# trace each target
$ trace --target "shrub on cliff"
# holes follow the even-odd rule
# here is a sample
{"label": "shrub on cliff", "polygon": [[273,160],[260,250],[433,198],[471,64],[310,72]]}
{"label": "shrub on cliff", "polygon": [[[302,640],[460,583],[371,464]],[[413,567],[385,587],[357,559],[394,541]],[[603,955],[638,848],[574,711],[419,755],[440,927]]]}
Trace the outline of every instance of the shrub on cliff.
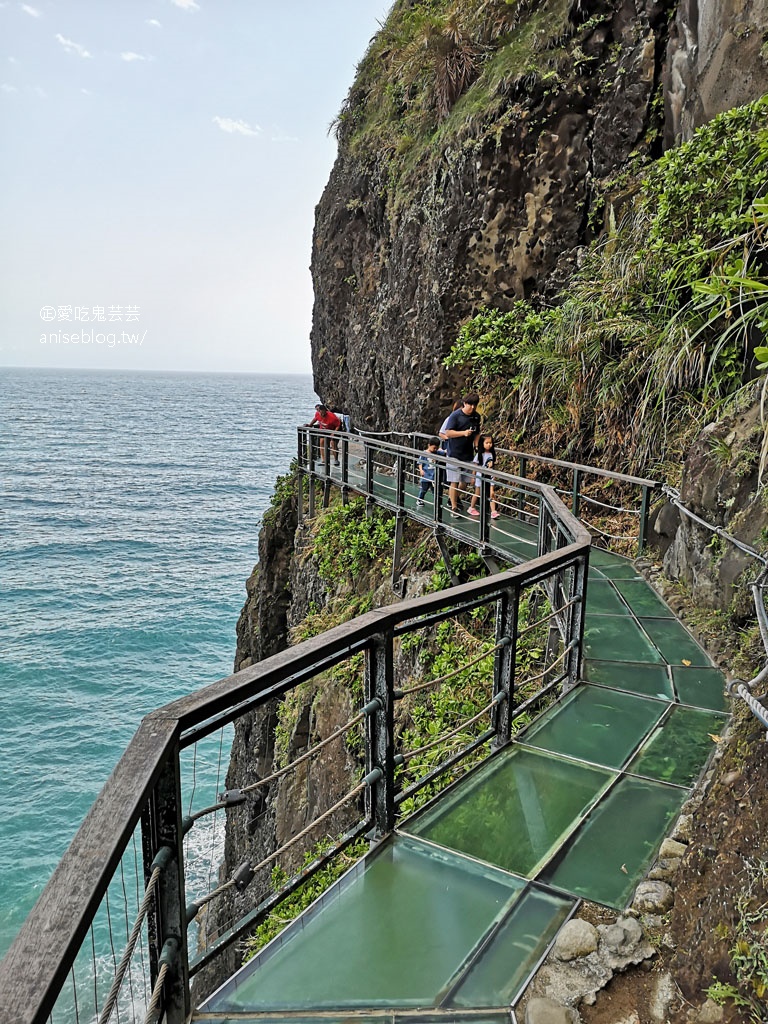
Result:
{"label": "shrub on cliff", "polygon": [[666,154],[643,178],[631,213],[590,249],[568,291],[555,308],[541,309],[521,300],[508,312],[484,310],[465,324],[445,363],[469,371],[485,389],[493,387],[505,396],[503,406],[521,436],[562,453],[570,449],[582,456],[626,460],[632,467],[647,471],[663,453],[667,432],[678,434],[722,398],[738,389],[754,369],[753,352],[768,330],[768,265],[764,250],[768,227],[768,96],[752,104],[721,115],[699,130],[690,142]]}

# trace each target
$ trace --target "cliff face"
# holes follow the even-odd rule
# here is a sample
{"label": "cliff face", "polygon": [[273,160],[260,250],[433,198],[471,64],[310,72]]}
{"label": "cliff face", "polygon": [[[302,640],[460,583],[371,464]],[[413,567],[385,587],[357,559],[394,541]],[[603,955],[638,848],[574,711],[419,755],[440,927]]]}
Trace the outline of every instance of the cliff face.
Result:
{"label": "cliff face", "polygon": [[[434,429],[462,383],[441,365],[461,323],[484,304],[507,310],[519,297],[555,298],[578,263],[580,247],[590,240],[595,185],[623,171],[634,154],[656,154],[717,113],[768,90],[768,62],[762,54],[768,23],[768,9],[758,0],[684,0],[677,9],[645,0],[582,0],[569,8],[569,52],[555,76],[531,72],[510,82],[491,119],[472,118],[437,152],[393,178],[391,156],[356,152],[350,132],[342,132],[339,155],[317,210],[312,262],[315,297],[312,350],[316,389],[326,402],[349,411],[356,426],[371,429]],[[329,594],[297,526],[295,499],[286,494],[266,521],[259,540],[259,564],[248,582],[248,598],[239,622],[236,670],[285,648],[292,628],[334,601],[352,601],[352,592]],[[767,522],[757,490],[755,444],[760,419],[754,405],[703,432],[686,466],[682,496],[697,512],[754,542]],[[356,760],[348,756],[268,790],[229,812],[223,880],[245,859],[258,860],[329,805],[334,784],[355,778]],[[709,608],[733,610],[743,594],[737,580],[746,566],[740,557],[713,547],[709,535],[667,511],[657,519],[657,538],[665,552],[667,573],[682,580]],[[237,724],[227,785],[241,785],[269,775],[274,765],[276,709],[270,707]],[[349,711],[348,694],[326,683],[306,692],[287,743],[290,754],[300,752],[323,723],[343,721]],[[266,878],[242,895],[230,895],[212,908],[206,927],[211,934],[252,907],[269,890]],[[368,588],[375,604],[393,597],[373,578],[355,580],[357,590]],[[234,970],[240,954],[236,951],[216,969],[219,978]],[[210,974],[200,986],[209,989],[216,979]]]}
{"label": "cliff face", "polygon": [[759,0],[684,0],[678,7],[671,26],[664,71],[665,105],[665,140],[668,145],[688,139],[696,128],[724,111],[768,92],[768,57],[764,52],[768,23],[768,7]]}
{"label": "cliff face", "polygon": [[569,36],[557,73],[523,74],[506,83],[504,101],[481,128],[473,120],[402,178],[392,181],[391,158],[357,154],[349,132],[341,133],[338,159],[317,209],[312,261],[315,302],[311,337],[315,387],[325,400],[348,410],[357,426],[372,429],[433,429],[463,384],[440,365],[461,323],[484,305],[508,309],[515,299],[539,294],[549,300],[562,289],[576,263],[579,247],[590,239],[589,216],[596,186],[622,171],[631,157],[661,151],[661,108],[667,112],[662,132],[667,144],[689,136],[695,127],[731,106],[754,99],[768,89],[768,62],[762,53],[768,13],[760,0],[686,0],[677,9],[669,31],[669,7],[649,0],[585,1],[571,6]]}

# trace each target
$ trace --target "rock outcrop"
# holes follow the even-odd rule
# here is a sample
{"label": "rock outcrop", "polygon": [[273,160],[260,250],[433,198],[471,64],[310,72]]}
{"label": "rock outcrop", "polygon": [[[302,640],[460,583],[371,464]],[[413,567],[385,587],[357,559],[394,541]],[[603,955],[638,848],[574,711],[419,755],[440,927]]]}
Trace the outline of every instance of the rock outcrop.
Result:
{"label": "rock outcrop", "polygon": [[718,114],[768,92],[768,53],[765,46],[768,33],[768,7],[760,0],[681,0],[671,27],[664,74],[665,98],[665,140],[668,146],[689,139],[695,129]]}
{"label": "rock outcrop", "polygon": [[[684,464],[680,495],[681,503],[706,522],[735,537],[747,545],[760,548],[768,536],[768,513],[763,490],[758,485],[763,434],[759,401],[755,400],[717,421],[705,426],[691,448]],[[731,612],[737,621],[751,618],[754,606],[746,583],[756,575],[758,564],[753,558],[668,504],[660,511],[654,525],[655,536],[663,555],[666,576],[682,582],[694,593],[699,603],[712,609]]]}

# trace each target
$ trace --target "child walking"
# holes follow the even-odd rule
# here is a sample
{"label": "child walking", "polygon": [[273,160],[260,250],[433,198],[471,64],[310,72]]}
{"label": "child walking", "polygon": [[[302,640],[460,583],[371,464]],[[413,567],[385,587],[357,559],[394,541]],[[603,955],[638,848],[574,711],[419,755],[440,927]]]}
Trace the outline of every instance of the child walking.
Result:
{"label": "child walking", "polygon": [[440,447],[440,440],[436,435],[429,438],[425,452],[419,456],[417,464],[420,471],[420,487],[416,503],[417,508],[423,507],[426,495],[429,491],[434,490],[435,468],[435,461],[429,456],[436,454],[445,454],[445,450]]}
{"label": "child walking", "polygon": [[[476,460],[482,469],[492,469],[495,462],[495,448],[493,439],[490,434],[481,434],[478,441],[478,449]],[[481,491],[482,472],[478,470],[475,474],[475,489],[468,512],[470,516],[478,517],[480,513],[477,507]],[[491,483],[489,490],[491,518],[495,519],[499,517],[495,497],[495,488]]]}

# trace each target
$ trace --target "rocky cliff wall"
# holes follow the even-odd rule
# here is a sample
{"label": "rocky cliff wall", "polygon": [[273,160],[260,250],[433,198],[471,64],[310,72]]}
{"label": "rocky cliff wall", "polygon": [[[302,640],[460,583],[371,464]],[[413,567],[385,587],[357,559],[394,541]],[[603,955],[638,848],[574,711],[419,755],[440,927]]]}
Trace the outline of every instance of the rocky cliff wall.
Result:
{"label": "rocky cliff wall", "polygon": [[462,384],[441,366],[462,322],[484,305],[507,309],[518,298],[539,294],[549,300],[562,289],[577,261],[579,248],[591,238],[589,221],[596,185],[618,174],[634,156],[660,153],[662,133],[668,145],[724,109],[754,99],[768,89],[765,5],[759,0],[685,0],[676,10],[650,0],[583,0],[571,8],[572,35],[557,74],[529,75],[508,84],[504,102],[484,129],[465,128],[407,177],[393,180],[390,157],[360,157],[343,132],[338,157],[317,210],[312,259],[315,300],[311,343],[316,390],[329,403],[347,409],[358,427],[433,430]]}
{"label": "rocky cliff wall", "polygon": [[[681,503],[706,522],[761,552],[768,547],[768,494],[760,479],[761,452],[764,434],[759,400],[756,396],[757,385],[753,385],[729,413],[706,425],[694,442],[684,463],[680,493]],[[653,526],[657,550],[662,557],[665,575],[686,585],[700,606],[730,615],[738,627],[753,618],[753,604],[748,585],[758,574],[761,565],[755,559],[677,510],[674,505],[668,504],[661,508]]]}
{"label": "rocky cliff wall", "polygon": [[768,6],[761,0],[684,0],[678,7],[671,26],[664,71],[665,107],[665,142],[669,145],[689,139],[695,129],[718,114],[768,92]]}

